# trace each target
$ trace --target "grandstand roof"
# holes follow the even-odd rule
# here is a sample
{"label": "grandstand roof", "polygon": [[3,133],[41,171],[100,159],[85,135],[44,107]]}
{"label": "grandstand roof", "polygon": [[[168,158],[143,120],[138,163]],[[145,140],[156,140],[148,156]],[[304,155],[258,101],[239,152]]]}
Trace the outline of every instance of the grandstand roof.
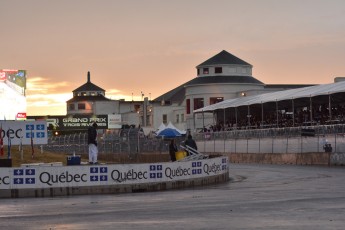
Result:
{"label": "grandstand roof", "polygon": [[323,95],[329,95],[337,93],[345,92],[345,81],[335,83],[318,85],[314,86],[285,90],[270,93],[266,93],[258,95],[252,96],[243,97],[232,99],[227,100],[211,105],[195,110],[194,109],[194,113],[207,112],[212,112],[216,110],[234,107],[244,106],[248,105],[259,104],[270,102],[281,101],[302,98],[306,98],[318,96]]}

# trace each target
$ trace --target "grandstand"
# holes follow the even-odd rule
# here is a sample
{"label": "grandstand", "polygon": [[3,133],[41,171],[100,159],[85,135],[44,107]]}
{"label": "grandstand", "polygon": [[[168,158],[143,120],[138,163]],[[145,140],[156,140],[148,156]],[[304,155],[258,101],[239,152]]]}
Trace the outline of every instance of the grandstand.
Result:
{"label": "grandstand", "polygon": [[214,113],[214,123],[209,127],[204,127],[204,131],[227,131],[237,129],[253,129],[276,128],[307,126],[334,124],[339,124],[344,123],[345,104],[343,99],[345,96],[345,81],[341,81],[335,83],[319,85],[301,88],[280,91],[252,96],[243,97],[227,100],[195,110],[194,113]]}

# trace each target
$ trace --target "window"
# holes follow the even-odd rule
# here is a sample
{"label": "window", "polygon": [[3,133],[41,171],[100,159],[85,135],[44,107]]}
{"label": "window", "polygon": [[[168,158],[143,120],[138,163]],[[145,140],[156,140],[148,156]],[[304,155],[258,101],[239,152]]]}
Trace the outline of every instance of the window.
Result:
{"label": "window", "polygon": [[85,107],[85,103],[78,103],[78,110],[85,110],[86,106]]}
{"label": "window", "polygon": [[224,98],[222,97],[211,97],[210,100],[210,105],[215,104],[224,100]]}
{"label": "window", "polygon": [[200,73],[200,69],[198,67],[197,71],[197,75],[201,74]]}
{"label": "window", "polygon": [[186,102],[186,114],[190,114],[190,99],[187,99]]}
{"label": "window", "polygon": [[181,122],[184,122],[184,114],[181,114]]}
{"label": "window", "polygon": [[176,123],[179,123],[179,114],[176,114]]}
{"label": "window", "polygon": [[203,74],[209,74],[209,68],[203,68]]}
{"label": "window", "polygon": [[165,124],[167,123],[167,114],[163,114],[162,117],[164,125]]}
{"label": "window", "polygon": [[135,113],[136,111],[138,113],[140,110],[140,105],[136,104],[134,106]]}
{"label": "window", "polygon": [[217,74],[222,73],[222,67],[215,67],[215,73]]}
{"label": "window", "polygon": [[194,110],[204,107],[204,99],[202,98],[194,98]]}
{"label": "window", "polygon": [[73,104],[69,104],[68,106],[69,110],[75,110],[75,104],[71,103]]}

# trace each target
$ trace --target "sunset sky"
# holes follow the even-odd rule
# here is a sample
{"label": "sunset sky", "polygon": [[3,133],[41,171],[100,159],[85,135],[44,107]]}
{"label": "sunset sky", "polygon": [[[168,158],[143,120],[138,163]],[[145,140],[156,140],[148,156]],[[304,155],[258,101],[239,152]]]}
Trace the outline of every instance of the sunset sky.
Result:
{"label": "sunset sky", "polygon": [[345,0],[176,0],[172,1],[156,0],[129,0],[125,1],[109,0],[61,0],[57,1],[37,0],[0,0],[0,26],[1,30],[0,47],[0,69],[27,69],[27,115],[66,115],[66,101],[72,98],[72,91],[87,81],[87,71],[91,71],[91,82],[106,90],[107,98],[133,100],[141,100],[141,92],[152,99],[196,77],[196,66],[223,50],[227,51],[253,65],[253,76],[266,84],[320,84],[333,82],[334,77],[345,76]]}

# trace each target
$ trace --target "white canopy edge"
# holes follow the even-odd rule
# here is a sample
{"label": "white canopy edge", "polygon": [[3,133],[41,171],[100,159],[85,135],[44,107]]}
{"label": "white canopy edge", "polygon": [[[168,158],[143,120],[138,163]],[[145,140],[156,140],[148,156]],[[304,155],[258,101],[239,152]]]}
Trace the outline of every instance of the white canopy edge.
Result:
{"label": "white canopy edge", "polygon": [[345,80],[340,82],[332,83],[300,88],[280,91],[270,93],[266,93],[253,96],[241,97],[227,100],[214,104],[192,111],[195,113],[210,112],[220,109],[231,108],[248,105],[259,104],[271,102],[296,99],[298,98],[313,97],[321,95],[328,95],[336,93],[345,92]]}

